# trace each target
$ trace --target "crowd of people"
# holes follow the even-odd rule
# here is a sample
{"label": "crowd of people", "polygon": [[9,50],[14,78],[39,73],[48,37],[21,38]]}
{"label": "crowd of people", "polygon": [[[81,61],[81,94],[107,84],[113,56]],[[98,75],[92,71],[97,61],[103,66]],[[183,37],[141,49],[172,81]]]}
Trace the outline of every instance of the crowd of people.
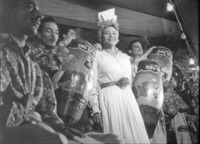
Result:
{"label": "crowd of people", "polygon": [[[193,91],[189,88],[188,83],[184,78],[184,76],[179,67],[173,65],[171,80],[164,90],[164,96],[163,105],[153,137],[149,137],[138,103],[132,88],[132,84],[136,76],[138,69],[138,65],[141,61],[148,60],[148,56],[156,46],[149,48],[145,53],[142,44],[139,39],[130,42],[129,46],[129,50],[127,54],[123,52],[116,46],[119,41],[119,25],[117,20],[110,20],[102,22],[98,27],[98,43],[92,44],[96,52],[92,69],[94,73],[94,84],[92,88],[92,93],[89,97],[88,104],[78,123],[72,123],[64,121],[60,105],[62,103],[61,92],[61,87],[56,87],[56,82],[53,78],[57,74],[69,57],[67,57],[70,50],[68,47],[72,41],[76,39],[77,35],[73,29],[70,29],[68,33],[59,41],[59,27],[55,20],[51,17],[42,17],[37,0],[1,0],[1,9],[2,24],[4,29],[0,36],[0,61],[1,65],[0,70],[1,75],[0,82],[0,144],[19,143],[61,143],[65,144],[70,143],[124,143],[128,144],[137,143],[143,144],[158,143],[172,144],[173,143],[182,144],[186,143],[191,144],[196,144],[199,142],[198,138],[199,126],[198,121],[199,117],[198,94],[198,90]],[[195,79],[193,83],[198,84],[198,79]]]}

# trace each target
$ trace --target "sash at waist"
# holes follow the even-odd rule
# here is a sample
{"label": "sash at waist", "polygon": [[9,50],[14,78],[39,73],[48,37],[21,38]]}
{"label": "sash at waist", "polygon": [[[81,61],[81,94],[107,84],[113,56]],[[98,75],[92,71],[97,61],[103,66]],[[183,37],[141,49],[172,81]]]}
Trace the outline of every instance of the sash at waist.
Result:
{"label": "sash at waist", "polygon": [[123,89],[124,88],[129,84],[129,79],[125,77],[121,78],[117,81],[107,82],[109,83],[104,83],[100,85],[101,89],[111,86],[116,85],[121,88]]}
{"label": "sash at waist", "polygon": [[116,85],[117,81],[113,81],[113,82],[104,83],[100,85],[101,89],[111,86]]}

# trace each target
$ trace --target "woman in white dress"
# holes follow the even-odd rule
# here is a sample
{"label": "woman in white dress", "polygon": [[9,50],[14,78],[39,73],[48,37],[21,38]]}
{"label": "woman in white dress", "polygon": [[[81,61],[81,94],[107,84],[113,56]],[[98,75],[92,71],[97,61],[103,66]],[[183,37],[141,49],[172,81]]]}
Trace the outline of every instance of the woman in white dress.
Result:
{"label": "woman in white dress", "polygon": [[102,125],[104,133],[113,133],[120,136],[124,139],[126,143],[133,144],[133,143],[142,144],[146,144],[150,143],[140,111],[134,95],[131,89],[131,78],[132,72],[131,67],[130,58],[127,54],[120,52],[116,46],[118,42],[119,34],[117,21],[107,21],[100,23],[99,28],[98,35],[102,45],[103,49],[102,51],[97,51],[97,78],[98,84],[101,88],[98,92],[96,91],[92,96],[90,103],[92,107],[93,112],[92,114],[94,122]]}

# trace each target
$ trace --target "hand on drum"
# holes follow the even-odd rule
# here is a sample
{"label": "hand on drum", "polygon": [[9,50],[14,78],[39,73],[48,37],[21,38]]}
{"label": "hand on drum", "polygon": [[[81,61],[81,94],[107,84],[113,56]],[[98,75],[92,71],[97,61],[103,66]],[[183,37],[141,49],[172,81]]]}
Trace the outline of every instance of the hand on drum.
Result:
{"label": "hand on drum", "polygon": [[103,124],[102,123],[102,117],[100,113],[95,113],[92,118],[92,119],[94,123],[95,124],[93,124],[95,129],[98,130],[102,129]]}
{"label": "hand on drum", "polygon": [[63,38],[64,36],[63,40],[58,43],[59,46],[66,46],[66,47],[70,44],[73,39],[76,39],[76,34],[74,30],[72,29],[71,28],[67,34],[63,34]]}
{"label": "hand on drum", "polygon": [[92,131],[92,129],[93,121],[89,118],[88,117],[87,111],[84,111],[80,121],[78,122],[76,127],[79,127],[77,128],[83,132],[88,132]]}
{"label": "hand on drum", "polygon": [[67,125],[67,129],[66,127],[63,134],[68,138],[73,139],[74,136],[82,137],[82,138],[86,137],[86,135],[75,127],[77,127],[77,124],[76,126],[72,125],[74,126],[71,125]]}
{"label": "hand on drum", "polygon": [[88,115],[86,109],[83,113],[81,118],[79,122],[73,123],[68,123],[67,126],[75,129],[75,132],[77,132],[77,135],[80,136],[81,136],[82,131],[84,133],[91,132],[92,130],[93,121],[89,118],[88,119]]}
{"label": "hand on drum", "polygon": [[74,30],[73,29],[69,29],[69,33],[68,31],[67,35],[64,35],[64,38],[68,38],[67,37],[72,39],[76,39],[76,34]]}
{"label": "hand on drum", "polygon": [[143,60],[146,60],[148,55],[150,54],[153,49],[157,47],[158,46],[154,46],[150,48],[149,48],[145,53],[139,56],[139,57],[135,59],[135,63],[136,61],[137,63]]}
{"label": "hand on drum", "polygon": [[153,49],[157,47],[158,46],[153,46],[147,50],[146,53],[147,55],[150,54]]}

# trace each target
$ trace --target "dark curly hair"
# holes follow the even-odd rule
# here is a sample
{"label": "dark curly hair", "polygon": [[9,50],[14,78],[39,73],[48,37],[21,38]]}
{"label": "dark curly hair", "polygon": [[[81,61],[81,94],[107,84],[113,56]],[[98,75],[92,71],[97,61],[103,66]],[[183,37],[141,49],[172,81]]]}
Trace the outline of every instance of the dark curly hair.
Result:
{"label": "dark curly hair", "polygon": [[48,17],[43,18],[41,21],[40,27],[38,28],[38,32],[42,32],[42,30],[44,26],[45,23],[47,22],[51,22],[57,24],[54,18],[50,16],[46,16]]}
{"label": "dark curly hair", "polygon": [[132,40],[129,44],[128,47],[130,51],[132,48],[132,44],[137,42],[141,43],[142,47],[143,45],[141,40],[137,38],[137,39]]}

